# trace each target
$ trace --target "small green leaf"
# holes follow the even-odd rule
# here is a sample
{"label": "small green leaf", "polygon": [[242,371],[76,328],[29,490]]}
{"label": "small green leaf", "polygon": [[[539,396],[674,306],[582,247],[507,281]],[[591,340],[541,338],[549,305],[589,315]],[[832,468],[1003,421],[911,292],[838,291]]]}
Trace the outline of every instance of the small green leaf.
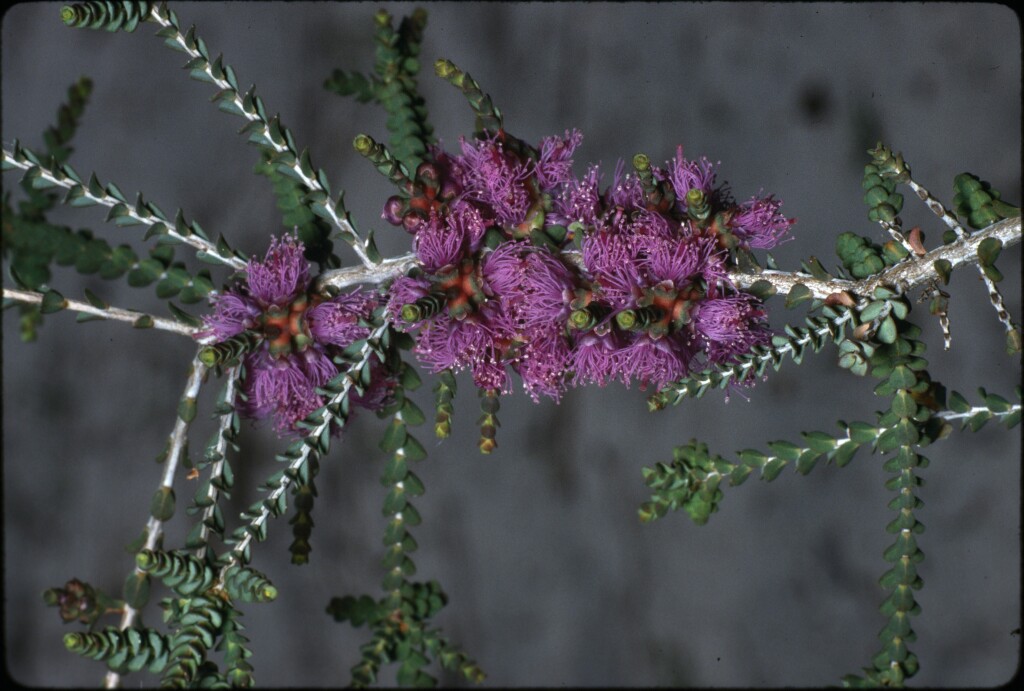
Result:
{"label": "small green leaf", "polygon": [[414,437],[409,435],[406,440],[405,445],[402,447],[406,460],[411,461],[418,461],[427,457],[427,452],[419,441]]}
{"label": "small green leaf", "polygon": [[988,237],[979,244],[977,252],[980,265],[984,267],[992,266],[998,257],[1001,251],[1003,243],[1000,239],[993,237]]}
{"label": "small green leaf", "polygon": [[173,517],[175,509],[175,495],[172,488],[168,487],[160,487],[153,496],[150,508],[150,514],[159,521],[166,521]]}
{"label": "small green leaf", "polygon": [[762,473],[762,479],[769,482],[775,479],[786,465],[787,461],[781,458],[774,458],[765,464]]}
{"label": "small green leaf", "polygon": [[150,580],[148,574],[137,572],[133,570],[125,580],[123,588],[123,597],[126,604],[138,610],[143,609],[149,600]]}
{"label": "small green leaf", "polygon": [[894,414],[902,418],[911,418],[917,411],[917,404],[913,399],[911,395],[908,391],[901,389],[896,394],[893,399],[891,409]]}
{"label": "small green leaf", "polygon": [[888,379],[888,383],[892,385],[895,389],[909,389],[917,383],[917,378],[913,371],[904,365],[897,365],[893,370]]}
{"label": "small green leaf", "polygon": [[405,424],[395,419],[388,427],[379,445],[382,451],[389,453],[393,452],[404,446],[407,438],[407,432]]}
{"label": "small green leaf", "polygon": [[848,442],[837,447],[833,456],[832,459],[838,467],[843,467],[849,463],[859,448],[859,444]]}
{"label": "small green leaf", "polygon": [[995,266],[990,264],[991,265],[983,265],[981,268],[985,276],[995,283],[1001,282],[1003,278],[1003,274]]}
{"label": "small green leaf", "polygon": [[877,300],[870,303],[861,311],[860,316],[861,321],[868,322],[873,320],[880,315],[882,311],[886,306],[886,301],[882,300]]}
{"label": "small green leaf", "polygon": [[94,307],[101,309],[107,309],[110,305],[104,301],[89,290],[85,289],[84,293],[87,301]]}
{"label": "small green leaf", "polygon": [[407,425],[416,426],[425,423],[425,416],[421,409],[414,403],[410,400],[406,399],[401,410],[403,419],[404,419]]}
{"label": "small green leaf", "polygon": [[784,441],[775,441],[768,444],[774,455],[787,461],[796,461],[802,451],[798,446],[790,442]]}
{"label": "small green leaf", "polygon": [[812,291],[805,285],[801,283],[795,283],[788,293],[784,304],[787,309],[792,308],[801,303],[811,299],[813,296]]}
{"label": "small green leaf", "polygon": [[822,454],[811,449],[808,449],[797,459],[795,467],[797,472],[803,475],[808,474],[816,464]]}
{"label": "small green leaf", "polygon": [[764,300],[771,296],[776,294],[777,290],[771,282],[764,279],[759,279],[745,291],[762,300]]}
{"label": "small green leaf", "polygon": [[957,413],[965,413],[971,409],[970,405],[964,397],[958,391],[952,391],[949,395],[949,409]]}
{"label": "small green leaf", "polygon": [[196,399],[194,398],[187,397],[180,400],[177,410],[177,415],[183,422],[188,423],[192,422],[196,415],[197,410]]}
{"label": "small green leaf", "polygon": [[887,344],[890,344],[895,342],[897,334],[897,330],[895,322],[892,316],[887,316],[883,321],[877,332],[877,336],[880,341]]}
{"label": "small green leaf", "polygon": [[952,269],[951,263],[948,260],[940,259],[935,261],[933,265],[938,275],[941,279],[944,285],[948,285]]}
{"label": "small green leaf", "polygon": [[203,324],[202,320],[186,312],[177,306],[172,302],[168,302],[169,309],[177,321],[191,327],[199,327]]}
{"label": "small green leaf", "polygon": [[48,314],[60,311],[67,307],[67,300],[58,292],[52,289],[45,292],[40,305],[40,312],[43,314]]}
{"label": "small green leaf", "polygon": [[818,431],[803,433],[801,436],[807,444],[808,448],[818,453],[830,453],[835,449],[837,442],[834,438],[826,433]]}

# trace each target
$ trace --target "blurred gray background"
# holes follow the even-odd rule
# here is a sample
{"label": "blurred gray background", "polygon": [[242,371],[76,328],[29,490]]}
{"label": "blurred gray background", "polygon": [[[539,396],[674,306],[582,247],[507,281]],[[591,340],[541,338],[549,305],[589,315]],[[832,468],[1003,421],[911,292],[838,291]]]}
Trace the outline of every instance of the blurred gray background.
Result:
{"label": "blurred gray background", "polygon": [[[724,456],[848,420],[874,420],[874,382],[838,369],[832,347],[796,366],[791,361],[744,396],[716,393],[659,414],[648,413],[643,392],[618,387],[570,391],[559,406],[514,395],[503,399],[498,451],[488,458],[475,451],[478,402],[467,377],[461,377],[453,438],[438,445],[425,426],[419,433],[432,455],[415,469],[428,487],[420,502],[418,579],[439,579],[451,600],[436,622],[488,671],[491,686],[576,685],[812,686],[833,683],[870,662],[884,618],[877,612],[890,500],[880,459],[861,452],[851,465],[727,488],[722,510],[700,529],[681,513],[642,527],[635,510],[648,496],[639,471],[697,435]],[[835,234],[848,230],[880,237],[861,201],[862,152],[880,138],[905,154],[918,180],[949,203],[953,176],[969,169],[1020,203],[1021,59],[1018,18],[1005,6],[967,4],[430,4],[421,82],[437,134],[450,146],[473,125],[464,97],[432,75],[430,63],[443,55],[472,73],[506,115],[507,128],[530,142],[575,126],[585,133],[576,168],[643,152],[662,162],[682,143],[688,156],[721,160],[720,173],[740,200],[764,190],[782,197],[797,238],[774,252],[781,266],[793,268],[812,253],[832,268]],[[139,534],[161,471],[153,462],[170,430],[193,346],[178,336],[102,322],[76,325],[67,313],[48,317],[37,344],[20,343],[15,312],[3,314],[4,594],[7,672],[20,684],[50,686],[97,686],[104,668],[62,650],[63,623],[41,603],[40,591],[76,577],[116,593],[133,562],[123,546]],[[57,3],[19,4],[2,16],[3,139],[37,147],[73,79],[89,74],[96,88],[74,144],[73,166],[173,211],[175,207],[254,254],[282,229],[267,180],[250,174],[259,152],[235,133],[243,123],[210,105],[211,87],[186,78],[182,55],[165,48],[147,24],[131,35],[65,29]],[[1015,674],[1020,652],[1020,432],[988,428],[929,447],[923,510],[921,615],[914,620],[922,686],[999,685]],[[386,139],[383,110],[329,94],[320,87],[333,68],[372,70],[374,4],[176,3],[171,5],[263,98],[346,196],[360,229],[376,228],[385,253],[404,252],[408,237],[379,220],[390,185],[352,151],[351,140],[359,131]],[[323,610],[332,595],[378,593],[382,547],[380,421],[364,414],[322,464],[311,565],[289,565],[290,526],[276,520],[253,562],[279,585],[279,601],[245,611],[259,684],[270,686],[345,685],[367,632],[332,623]],[[944,354],[938,326],[923,305],[913,313],[926,332],[934,376],[975,401],[977,385],[1010,397],[1021,376],[1020,360],[1005,356],[1002,332],[974,271],[961,271],[952,280],[953,351]],[[256,498],[253,487],[274,470],[274,435],[245,425],[244,454],[236,459],[236,511]],[[115,304],[167,314],[154,293],[61,269],[51,284],[76,299],[88,288]],[[145,252],[139,231],[105,225],[101,211],[61,209],[52,218]],[[1002,253],[1007,304],[1020,320],[1019,245]],[[925,208],[908,198],[903,218],[936,241],[943,229]],[[179,513],[166,544],[180,545],[191,491],[178,479]],[[772,300],[773,325],[803,320]],[[203,413],[192,444],[197,455],[212,425]],[[431,379],[416,399],[429,412]],[[4,189],[18,194],[15,174],[3,175]],[[415,5],[385,3],[397,17]]]}

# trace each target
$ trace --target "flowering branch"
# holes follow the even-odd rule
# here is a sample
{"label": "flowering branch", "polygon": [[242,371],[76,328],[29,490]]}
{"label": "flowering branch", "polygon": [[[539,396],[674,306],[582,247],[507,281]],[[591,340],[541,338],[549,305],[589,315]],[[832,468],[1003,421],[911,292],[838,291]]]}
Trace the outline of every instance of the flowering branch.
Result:
{"label": "flowering branch", "polygon": [[[153,316],[143,312],[113,307],[104,307],[65,298],[55,291],[44,293],[3,288],[3,297],[5,301],[10,300],[18,303],[40,305],[48,312],[71,309],[80,313],[79,321],[86,321],[95,318],[127,322],[138,328],[154,328],[191,337],[199,330],[195,327],[170,319]],[[81,315],[93,315],[88,319],[83,319]]]}
{"label": "flowering branch", "polygon": [[[172,221],[140,197],[131,205],[115,185],[82,179],[53,152],[43,157],[14,144],[0,159],[5,170],[20,170],[30,201],[16,212],[4,201],[4,246],[18,290],[4,290],[4,307],[21,302],[23,321],[71,307],[80,319],[108,318],[185,334],[200,343],[163,457],[166,463],[144,533],[128,550],[140,550],[124,588],[121,628],[66,636],[68,649],[108,664],[107,687],[121,684],[121,675],[147,667],[167,685],[250,686],[253,680],[235,602],[272,600],[277,592],[266,577],[248,568],[254,543],[266,540],[270,519],[295,509],[292,563],[307,563],[317,469],[356,405],[393,418],[379,446],[390,456],[385,471],[384,598],[334,598],[327,612],[373,631],[352,674],[354,686],[375,682],[384,663],[398,663],[398,685],[427,685],[429,657],[477,682],[483,672],[428,624],[447,599],[437,582],[413,582],[418,512],[409,500],[425,490],[408,465],[427,453],[406,427],[426,422],[422,411],[406,396],[421,380],[398,352],[408,348],[438,381],[435,435],[449,436],[455,372],[469,369],[481,397],[480,452],[494,450],[500,396],[512,392],[515,374],[532,400],[559,399],[571,387],[639,384],[654,409],[716,389],[751,384],[769,368],[836,344],[839,368],[881,379],[873,393],[892,400],[874,422],[839,423],[842,433],[804,432],[796,443],[768,441],[767,451],[743,450],[734,462],[712,455],[695,439],[643,475],[654,496],[639,509],[644,522],[683,508],[698,525],[718,509],[725,483],[739,485],[755,473],[772,482],[788,464],[806,475],[821,461],[845,467],[862,445],[883,456],[897,517],[886,529],[899,537],[886,551],[883,647],[864,677],[846,677],[845,683],[901,684],[918,670],[909,618],[920,610],[911,591],[920,587],[916,489],[927,460],[916,451],[960,428],[976,431],[993,418],[1011,428],[1021,420],[1021,406],[981,390],[984,405],[974,406],[930,377],[920,327],[908,321],[910,290],[924,288],[949,344],[946,284],[951,269],[972,264],[982,275],[1013,352],[1022,340],[995,284],[1002,278],[994,264],[1002,247],[1021,242],[1020,212],[970,173],[958,175],[952,213],[912,179],[901,157],[879,143],[864,174],[864,200],[887,236],[881,243],[843,232],[835,245],[843,268],[832,274],[814,257],[793,272],[761,267],[753,252],[775,248],[793,226],[774,194],[737,200],[706,157],[686,159],[681,146],[663,168],[642,153],[618,163],[606,188],[599,164],[577,176],[572,157],[584,137],[577,129],[529,143],[513,135],[492,99],[466,71],[441,58],[433,70],[465,96],[476,118],[475,132],[447,151],[434,141],[416,82],[425,12],[418,11],[395,30],[386,11],[376,13],[377,77],[335,72],[334,90],[386,107],[391,150],[363,134],[354,147],[398,189],[383,205],[383,219],[408,233],[413,252],[382,260],[370,231],[359,234],[340,194],[333,200],[327,178],[252,89],[240,90],[235,72],[163,3],[90,0],[61,9],[65,25],[131,32],[143,21],[159,25],[157,36],[186,56],[189,77],[214,86],[213,104],[245,121],[240,133],[260,150],[258,172],[271,178],[289,235],[272,241],[264,259],[248,259],[178,216]],[[53,262],[141,286],[159,279],[157,296],[211,304],[201,322],[170,304],[175,321],[111,307],[88,291],[78,303],[45,286]],[[241,418],[271,418],[279,437],[292,436],[254,502],[225,534],[223,514],[235,481],[227,453],[237,447]],[[162,235],[150,261],[44,220],[61,187],[70,206],[104,205],[115,225],[147,225],[145,239]],[[189,464],[187,430],[196,413],[196,397],[211,368],[226,378],[202,461]],[[896,184],[907,184],[949,228],[942,247],[927,252],[919,229],[903,230]],[[181,549],[164,548],[164,528],[175,510],[174,475],[184,463],[192,480],[208,471],[186,513],[197,518]],[[170,255],[180,241],[236,271],[218,292],[206,271],[193,278]],[[782,293],[787,309],[814,298],[809,314],[776,332],[769,325],[766,297]],[[160,602],[170,635],[141,625],[151,581],[174,592]],[[360,260],[344,270],[332,252],[331,233],[349,243]],[[314,276],[310,261],[334,270]],[[223,652],[225,672],[209,656]]]}
{"label": "flowering branch", "polygon": [[59,187],[69,190],[63,202],[73,206],[101,205],[110,208],[107,219],[121,226],[132,225],[143,225],[148,228],[147,235],[164,234],[176,240],[190,245],[200,251],[200,257],[224,264],[236,269],[244,269],[246,265],[243,258],[210,241],[197,223],[185,224],[180,211],[174,223],[168,219],[158,207],[143,200],[140,194],[135,205],[130,204],[117,186],[111,183],[104,187],[93,174],[86,184],[70,166],[61,164],[48,169],[37,155],[15,142],[13,152],[3,149],[0,159],[4,171],[16,168],[24,170],[33,187],[40,189]]}
{"label": "flowering branch", "polygon": [[[788,293],[797,283],[806,286],[815,298],[824,299],[833,294],[845,291],[854,295],[867,296],[881,285],[897,287],[903,293],[938,276],[933,264],[940,260],[948,260],[953,268],[978,261],[978,246],[989,237],[1001,241],[1005,248],[1021,242],[1021,218],[1016,217],[1002,220],[978,232],[962,237],[955,242],[935,249],[923,256],[898,264],[879,274],[857,281],[841,279],[821,280],[804,274],[767,269],[757,273],[730,271],[728,277],[739,289],[748,289],[761,280],[767,281],[781,294]],[[390,281],[420,264],[412,252],[388,259],[370,267],[353,267],[324,271],[317,281],[318,288],[324,290],[330,287],[340,289],[359,284],[381,284]],[[562,253],[566,259],[578,265],[582,262],[579,251],[568,250]]]}

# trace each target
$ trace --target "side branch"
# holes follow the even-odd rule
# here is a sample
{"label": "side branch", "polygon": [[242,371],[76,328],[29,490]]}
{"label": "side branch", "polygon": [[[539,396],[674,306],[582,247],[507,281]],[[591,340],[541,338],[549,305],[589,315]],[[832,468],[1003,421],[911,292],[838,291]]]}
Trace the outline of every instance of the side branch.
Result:
{"label": "side branch", "polygon": [[[62,305],[56,309],[70,309],[88,315],[103,319],[127,322],[138,328],[154,328],[180,334],[191,338],[199,329],[171,319],[153,316],[143,312],[112,307],[103,308],[97,307],[91,304],[65,298]],[[4,300],[10,300],[19,303],[41,305],[46,297],[43,293],[4,288],[3,293]]]}
{"label": "side branch", "polygon": [[[187,431],[194,414],[194,406],[207,368],[196,355],[192,362],[189,376],[182,396],[174,426],[168,438],[164,472],[157,492],[159,496],[170,497],[173,502],[173,481],[185,452]],[[151,515],[145,528],[146,540],[140,550],[157,550],[162,542],[164,524],[167,517],[163,512],[156,512],[151,509]],[[119,627],[122,631],[134,627],[139,617],[139,609],[130,602],[126,601]],[[106,688],[117,688],[120,684],[120,674],[111,671],[106,674],[104,684]],[[148,578],[147,574],[136,566],[133,575],[140,583]]]}
{"label": "side branch", "polygon": [[283,511],[284,494],[300,474],[300,469],[309,462],[310,458],[326,452],[329,444],[331,423],[342,425],[347,421],[348,400],[350,393],[369,364],[371,357],[377,357],[376,344],[390,325],[386,322],[368,335],[354,362],[336,377],[340,386],[319,410],[313,413],[306,419],[316,421],[300,442],[294,455],[280,455],[277,459],[288,462],[287,469],[275,474],[277,479],[264,486],[271,491],[266,498],[254,506],[255,511],[242,513],[250,522],[235,532],[238,540],[229,553],[221,558],[220,582],[223,582],[230,568],[250,562],[251,541],[265,539],[266,524],[270,518],[275,517]]}
{"label": "side branch", "polygon": [[1000,240],[1004,248],[1021,242],[1021,217],[1015,217],[1000,221],[976,233],[963,237],[952,243],[935,249],[918,258],[904,261],[876,275],[857,281],[837,279],[825,281],[801,274],[767,270],[756,274],[729,273],[731,279],[738,288],[749,288],[759,280],[768,280],[781,293],[787,293],[796,284],[802,284],[809,288],[815,298],[823,299],[833,293],[845,291],[855,295],[870,296],[878,286],[894,287],[900,294],[937,277],[934,265],[936,261],[947,260],[952,268],[978,262],[978,248],[983,241],[990,237]]}
{"label": "side branch", "polygon": [[223,64],[220,56],[211,62],[205,43],[194,35],[194,26],[186,35],[181,32],[176,15],[165,7],[154,3],[146,19],[163,27],[157,35],[165,38],[167,44],[189,56],[191,61],[186,64],[194,78],[214,85],[219,91],[214,97],[222,110],[240,116],[249,122],[242,130],[259,147],[272,152],[277,157],[273,163],[300,183],[318,201],[310,208],[334,225],[365,267],[372,268],[375,262],[370,255],[376,252],[369,238],[363,240],[348,219],[340,198],[336,204],[330,202],[330,191],[324,172],[312,168],[307,151],[298,152],[289,131],[281,125],[277,117],[268,121],[262,101],[254,93],[254,89],[244,95],[240,93],[233,69]]}
{"label": "side branch", "polygon": [[[241,258],[228,254],[224,256],[216,244],[199,235],[195,228],[169,220],[155,206],[140,199],[137,204],[130,204],[115,185],[109,184],[104,188],[94,176],[86,183],[69,167],[63,164],[48,170],[37,155],[15,143],[13,152],[3,149],[1,161],[4,170],[17,169],[25,170],[34,188],[44,189],[58,186],[69,191],[63,203],[75,206],[99,205],[109,208],[108,220],[112,220],[119,225],[143,225],[153,232],[164,233],[180,242],[190,245],[211,260],[225,264],[235,269],[245,269],[247,265]],[[179,225],[186,231],[179,233]]]}
{"label": "side branch", "polygon": [[[1021,218],[1017,217],[1002,220],[980,231],[938,248],[921,257],[905,261],[877,275],[857,281],[840,279],[820,280],[805,274],[771,270],[754,273],[729,272],[729,278],[739,289],[748,289],[761,280],[770,282],[779,294],[787,294],[797,283],[806,286],[815,298],[824,299],[832,294],[845,291],[855,295],[868,296],[878,287],[883,285],[896,288],[901,294],[938,276],[934,266],[937,260],[947,260],[953,268],[978,261],[978,246],[989,237],[1000,240],[1005,247],[1021,242]],[[376,266],[345,268],[324,272],[317,281],[321,290],[331,287],[339,289],[358,284],[380,284],[392,280],[418,264],[414,254],[410,253],[385,260]],[[578,251],[568,251],[563,254],[570,261],[578,265],[580,258]]]}

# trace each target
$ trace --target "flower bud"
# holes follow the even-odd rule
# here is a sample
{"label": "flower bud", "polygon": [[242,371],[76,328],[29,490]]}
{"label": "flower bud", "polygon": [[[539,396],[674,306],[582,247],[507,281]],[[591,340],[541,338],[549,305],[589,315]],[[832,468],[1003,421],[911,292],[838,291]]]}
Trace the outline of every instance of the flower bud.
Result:
{"label": "flower bud", "polygon": [[406,231],[411,234],[415,233],[423,222],[423,219],[416,212],[408,211],[402,218],[401,224]]}
{"label": "flower bud", "polygon": [[401,197],[397,195],[391,197],[386,201],[383,209],[382,218],[392,225],[397,226],[402,225],[403,221],[402,215],[406,207],[406,201]]}
{"label": "flower bud", "polygon": [[417,167],[415,175],[416,179],[421,185],[435,189],[439,188],[439,180],[440,176],[436,167],[432,164],[428,162],[423,162]]}

